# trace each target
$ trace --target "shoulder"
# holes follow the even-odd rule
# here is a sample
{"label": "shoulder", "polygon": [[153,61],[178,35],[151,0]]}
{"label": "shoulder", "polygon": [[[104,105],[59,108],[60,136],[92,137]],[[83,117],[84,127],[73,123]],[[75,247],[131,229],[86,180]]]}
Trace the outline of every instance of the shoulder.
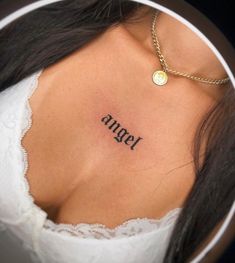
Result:
{"label": "shoulder", "polygon": [[35,72],[37,73],[32,74],[26,78],[15,84],[9,87],[0,93],[0,127],[2,128],[3,124],[7,125],[11,125],[10,122],[14,119],[19,118],[21,113],[25,106],[27,99],[33,91],[36,86],[36,84],[39,72]]}
{"label": "shoulder", "polygon": [[[35,82],[37,79],[37,73],[31,75],[17,83],[9,87],[0,93],[0,139],[2,143],[0,144],[1,150],[7,143],[9,138],[13,138],[13,135],[16,134],[21,126],[21,123],[24,127],[24,124],[22,123],[23,117],[22,115],[26,112],[25,110],[27,106],[27,99],[34,87]],[[5,143],[2,142],[5,141]]]}
{"label": "shoulder", "polygon": [[[234,238],[235,234],[235,222],[233,219],[223,235],[217,242],[205,255],[201,262],[204,263],[210,263],[217,262],[217,261],[225,251]],[[214,243],[215,236],[217,235],[221,228],[224,223],[225,219],[222,219],[213,229],[196,250],[191,257],[191,260],[195,259],[200,253],[204,253],[204,249],[206,249],[213,241]],[[232,217],[235,218],[235,216]]]}
{"label": "shoulder", "polygon": [[16,102],[16,99],[23,98],[24,98],[24,95],[26,95],[27,91],[33,90],[32,89],[36,86],[34,85],[37,81],[38,77],[41,72],[41,70],[40,70],[28,76],[17,83],[0,92],[0,112],[4,110],[8,104],[12,102]]}

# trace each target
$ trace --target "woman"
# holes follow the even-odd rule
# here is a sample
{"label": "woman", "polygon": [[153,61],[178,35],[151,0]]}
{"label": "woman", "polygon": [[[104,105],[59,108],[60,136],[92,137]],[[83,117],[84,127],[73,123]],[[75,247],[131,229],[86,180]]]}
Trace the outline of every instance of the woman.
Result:
{"label": "woman", "polygon": [[[234,168],[232,152],[234,148],[234,88],[229,84],[225,71],[210,49],[189,29],[168,15],[156,13],[153,9],[128,1],[95,1],[64,1],[42,8],[27,15],[9,26],[1,32],[0,50],[1,54],[0,96],[1,150],[0,219],[35,255],[37,259],[43,262],[187,262],[208,236],[219,225],[234,201],[234,179],[232,175]],[[167,64],[181,72],[188,72],[187,76],[168,71]]]}

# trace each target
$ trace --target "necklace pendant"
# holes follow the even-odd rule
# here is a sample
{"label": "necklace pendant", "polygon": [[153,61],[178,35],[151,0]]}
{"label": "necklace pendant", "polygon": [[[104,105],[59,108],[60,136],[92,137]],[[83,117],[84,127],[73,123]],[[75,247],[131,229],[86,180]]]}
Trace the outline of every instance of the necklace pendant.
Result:
{"label": "necklace pendant", "polygon": [[158,70],[154,72],[152,77],[153,81],[156,85],[161,86],[165,85],[168,81],[168,74],[167,76],[166,72],[159,70]]}

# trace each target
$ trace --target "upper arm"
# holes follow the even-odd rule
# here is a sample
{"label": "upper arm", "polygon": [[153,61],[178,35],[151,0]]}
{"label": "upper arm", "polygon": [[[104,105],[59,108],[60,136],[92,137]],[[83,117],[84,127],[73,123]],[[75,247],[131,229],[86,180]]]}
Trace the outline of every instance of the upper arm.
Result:
{"label": "upper arm", "polygon": [[[215,263],[223,253],[230,244],[234,238],[235,236],[235,215],[234,215],[230,223],[222,236],[212,249],[210,250],[200,262],[201,263]],[[223,220],[219,222],[213,230],[207,237],[199,246],[193,254],[190,259],[189,262],[198,256],[206,247],[212,240],[218,232],[223,223],[224,223],[225,219],[223,219]]]}

